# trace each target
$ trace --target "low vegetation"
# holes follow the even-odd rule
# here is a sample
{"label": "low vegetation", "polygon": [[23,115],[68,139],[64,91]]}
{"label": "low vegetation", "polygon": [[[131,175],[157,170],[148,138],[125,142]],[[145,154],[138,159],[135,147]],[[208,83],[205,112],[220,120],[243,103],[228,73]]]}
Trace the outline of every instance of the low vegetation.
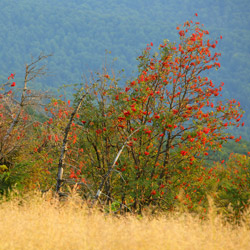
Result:
{"label": "low vegetation", "polygon": [[250,215],[246,213],[238,224],[233,225],[228,223],[221,217],[217,215],[216,208],[211,205],[209,209],[209,215],[207,219],[202,219],[187,213],[159,214],[153,217],[146,214],[142,216],[130,215],[122,216],[111,213],[104,213],[97,210],[89,209],[87,205],[83,205],[81,201],[77,195],[73,194],[64,202],[59,202],[49,194],[42,198],[40,194],[30,194],[22,198],[13,198],[9,201],[5,201],[0,204],[0,250],[38,249],[79,249],[90,250],[107,249],[112,250],[129,249],[133,250],[146,249],[172,249],[176,250],[195,249],[217,250],[220,249],[231,250],[237,249],[241,250],[250,248]]}

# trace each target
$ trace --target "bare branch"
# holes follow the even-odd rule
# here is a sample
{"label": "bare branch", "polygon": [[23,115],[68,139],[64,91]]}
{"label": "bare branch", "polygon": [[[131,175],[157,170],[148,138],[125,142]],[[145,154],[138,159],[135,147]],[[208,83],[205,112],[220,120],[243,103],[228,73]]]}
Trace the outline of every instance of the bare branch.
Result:
{"label": "bare branch", "polygon": [[60,193],[60,191],[61,185],[63,181],[63,174],[65,162],[65,158],[67,149],[68,141],[68,135],[73,121],[74,117],[78,111],[86,95],[86,93],[84,93],[80,99],[74,110],[71,115],[70,119],[65,129],[64,136],[63,144],[61,150],[61,154],[58,165],[57,183],[56,187],[56,191],[59,195]]}
{"label": "bare branch", "polygon": [[113,163],[109,168],[107,172],[103,178],[102,182],[100,183],[99,188],[95,196],[93,201],[92,206],[96,205],[95,204],[102,192],[103,187],[107,179],[113,170],[125,146],[126,146],[128,141],[129,141],[130,137],[141,129],[141,127],[137,129],[130,134],[124,143],[117,155]]}
{"label": "bare branch", "polygon": [[[10,113],[13,119],[7,131],[2,140],[0,150],[0,159],[1,161],[4,157],[5,159],[4,148],[9,145],[8,144],[7,142],[17,124],[19,123],[21,114],[23,111],[25,106],[30,104],[33,105],[38,105],[40,102],[46,95],[41,94],[33,97],[28,96],[27,93],[27,86],[28,82],[35,79],[36,78],[46,74],[45,67],[47,66],[43,65],[39,69],[37,64],[52,55],[46,55],[40,54],[36,60],[35,59],[34,61],[32,57],[32,62],[30,64],[26,64],[25,68],[25,72],[24,85],[23,87],[21,96],[20,101],[14,100],[14,98],[11,98],[12,103],[15,103],[17,109],[15,113],[15,117],[12,116],[13,113],[11,109],[10,105],[6,104],[6,107]],[[8,84],[10,82],[8,81],[4,86]],[[31,101],[32,98],[32,103]]]}

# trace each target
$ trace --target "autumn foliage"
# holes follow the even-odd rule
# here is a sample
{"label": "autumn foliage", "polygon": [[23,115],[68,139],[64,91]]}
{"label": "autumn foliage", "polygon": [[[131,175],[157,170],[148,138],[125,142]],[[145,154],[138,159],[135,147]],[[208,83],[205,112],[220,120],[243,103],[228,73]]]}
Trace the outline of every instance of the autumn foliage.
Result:
{"label": "autumn foliage", "polygon": [[[36,183],[45,189],[52,187],[55,181],[65,127],[73,110],[83,92],[87,95],[74,119],[69,135],[64,167],[63,191],[67,193],[67,186],[77,184],[79,192],[85,199],[91,200],[95,197],[104,205],[113,205],[118,210],[140,212],[148,206],[154,210],[174,210],[176,206],[206,214],[207,195],[213,196],[220,206],[224,208],[231,203],[238,213],[249,205],[249,156],[231,156],[229,163],[214,163],[213,167],[207,167],[208,161],[215,150],[221,150],[223,144],[229,140],[240,141],[241,137],[236,138],[227,132],[229,127],[245,126],[241,121],[243,112],[235,99],[223,101],[222,96],[223,82],[217,84],[208,78],[209,71],[220,69],[219,58],[221,54],[215,51],[218,41],[209,39],[209,33],[198,22],[186,21],[183,26],[178,26],[179,43],[171,43],[167,40],[160,44],[157,53],[152,43],[148,45],[139,57],[138,76],[120,88],[114,74],[109,74],[105,69],[102,74],[98,74],[87,84],[80,86],[73,102],[54,98],[45,108],[43,115],[44,122],[38,121],[33,123],[32,134],[32,144],[24,150],[26,156],[23,162],[31,165],[36,171]],[[9,125],[6,114],[1,114],[1,129],[7,129]],[[1,105],[12,93],[3,94],[0,100]],[[239,162],[231,167],[233,157],[237,158]],[[25,134],[19,130],[20,138]],[[15,141],[13,131],[11,141]],[[11,87],[16,86],[12,82]],[[226,203],[221,202],[226,199]]]}

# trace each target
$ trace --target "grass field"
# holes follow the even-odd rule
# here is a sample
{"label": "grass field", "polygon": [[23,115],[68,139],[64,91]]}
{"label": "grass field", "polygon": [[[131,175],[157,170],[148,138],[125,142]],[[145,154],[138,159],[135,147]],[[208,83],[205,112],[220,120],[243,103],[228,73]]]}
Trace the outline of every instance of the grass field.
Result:
{"label": "grass field", "polygon": [[210,212],[210,219],[206,221],[202,221],[188,214],[175,215],[171,216],[161,215],[156,218],[147,217],[139,218],[135,216],[118,217],[112,216],[106,216],[100,212],[87,209],[78,205],[76,197],[71,199],[66,203],[60,204],[55,200],[42,198],[38,195],[22,200],[19,198],[14,198],[10,201],[5,201],[0,204],[0,250],[37,249],[42,249],[46,250],[53,249],[82,249],[90,250],[109,249],[115,250],[124,249],[128,250],[145,249],[153,250],[156,249],[187,249],[191,250],[198,249],[214,249],[218,250],[223,249],[229,250],[250,249],[250,235],[249,218],[245,217],[245,222],[238,226],[223,223],[221,219],[213,213],[212,208]]}

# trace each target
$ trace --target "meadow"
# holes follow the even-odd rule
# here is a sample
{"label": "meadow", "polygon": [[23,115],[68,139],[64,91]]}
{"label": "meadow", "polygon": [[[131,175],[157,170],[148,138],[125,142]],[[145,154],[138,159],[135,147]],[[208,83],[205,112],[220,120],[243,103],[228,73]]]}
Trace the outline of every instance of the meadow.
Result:
{"label": "meadow", "polygon": [[82,203],[80,199],[75,195],[71,196],[67,201],[61,202],[49,195],[43,198],[40,194],[30,195],[23,197],[13,197],[9,200],[2,201],[0,205],[0,250],[39,249],[83,249],[90,250],[107,249],[112,250],[125,249],[127,250],[152,249],[191,249],[217,249],[250,249],[250,217],[248,213],[243,216],[241,222],[237,224],[227,223],[223,218],[218,215],[214,207],[210,205],[208,219],[201,219],[189,213],[173,213],[169,214],[165,213],[152,216],[145,214],[143,216],[127,215],[124,216],[104,213],[97,209],[89,209],[87,205]]}

